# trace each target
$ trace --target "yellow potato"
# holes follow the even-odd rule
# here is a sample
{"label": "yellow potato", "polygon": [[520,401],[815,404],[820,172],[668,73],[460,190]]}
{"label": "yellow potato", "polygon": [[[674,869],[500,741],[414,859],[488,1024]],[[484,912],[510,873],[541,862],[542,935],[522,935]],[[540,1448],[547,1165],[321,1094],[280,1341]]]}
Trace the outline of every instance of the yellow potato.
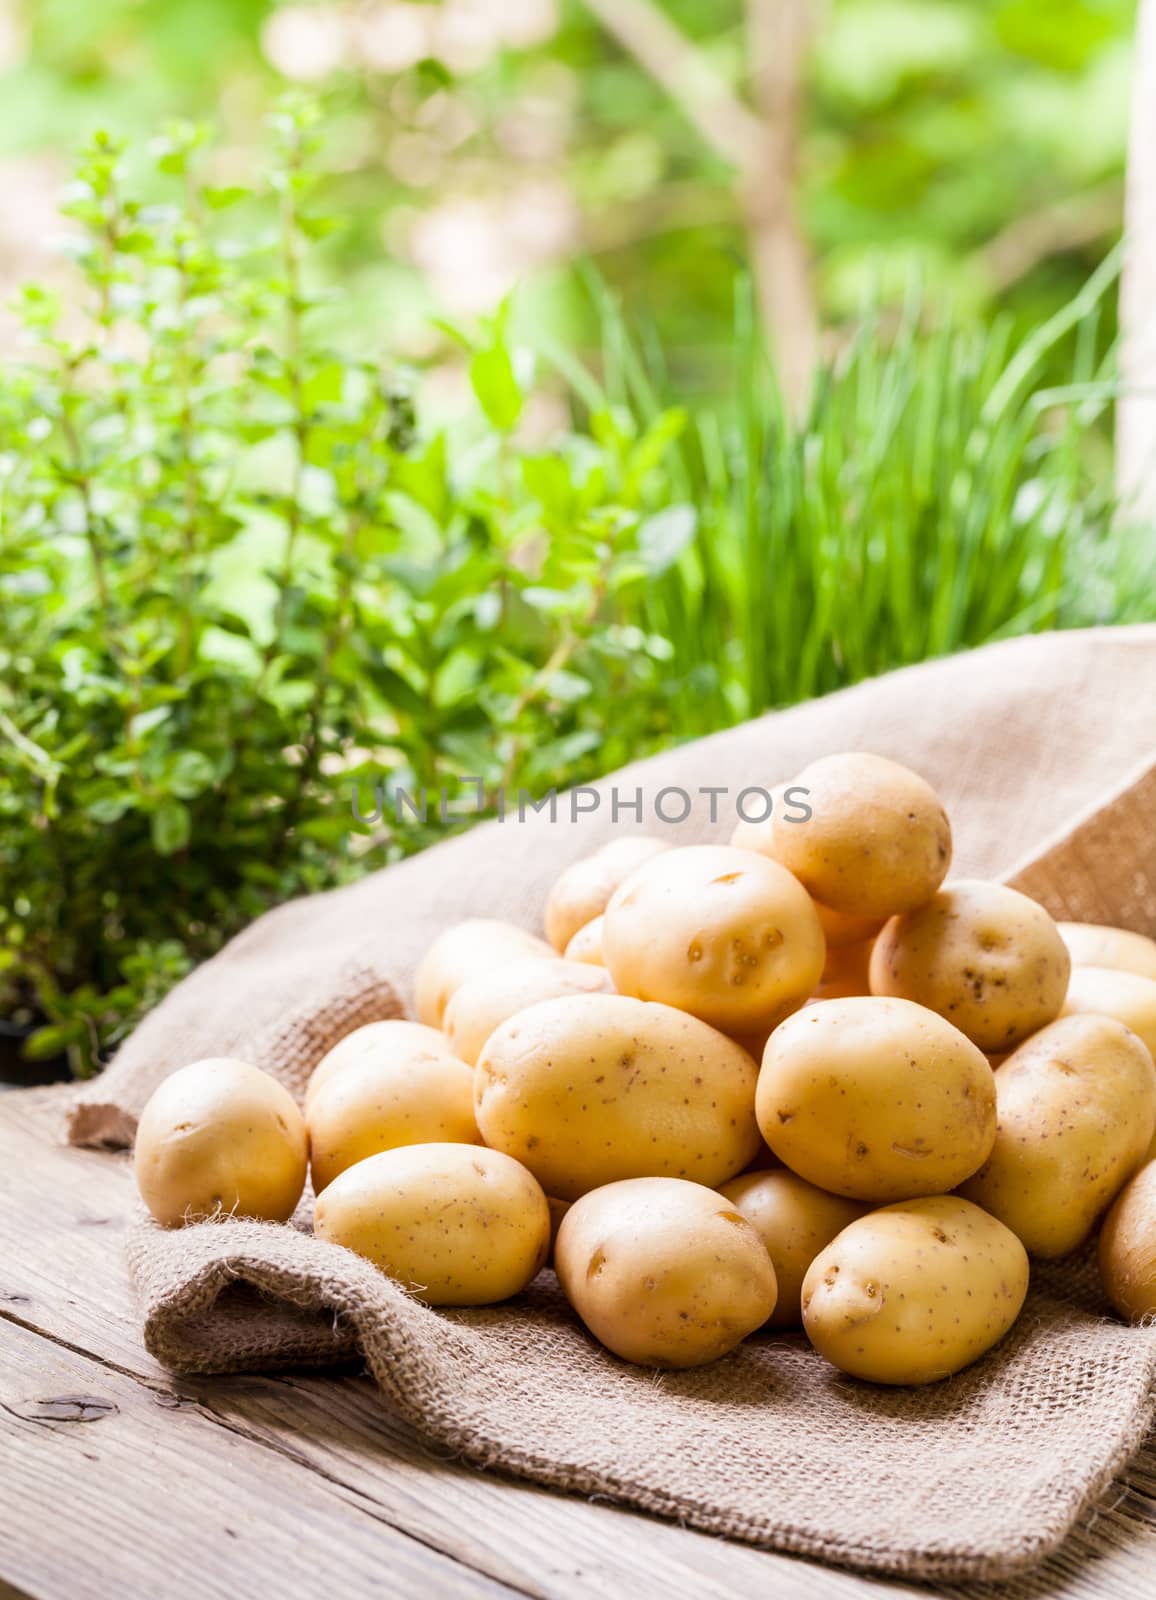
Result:
{"label": "yellow potato", "polygon": [[939,1015],[905,1000],[861,997],[820,1001],[787,1020],[770,1036],[759,1077],[756,1104],[759,1125],[770,1148],[786,1166],[822,1189],[848,1197],[879,1203],[946,1192],[975,1172],[989,1154],[995,1137],[995,1093],[992,1072],[982,1052]]}
{"label": "yellow potato", "polygon": [[740,818],[729,836],[728,843],[730,847],[745,849],[764,855],[775,860],[773,844],[773,815],[757,822],[750,822]]}
{"label": "yellow potato", "polygon": [[1071,956],[1073,966],[1087,966],[1125,971],[1156,980],[1156,940],[1132,931],[1097,925],[1062,922],[1057,925]]}
{"label": "yellow potato", "polygon": [[816,1255],[843,1229],[866,1212],[866,1204],[822,1191],[785,1168],[749,1172],[721,1186],[720,1191],[754,1226],[773,1263],[778,1286],[778,1298],[767,1326],[775,1328],[796,1328],[802,1325],[801,1290],[805,1274]]}
{"label": "yellow potato", "polygon": [[1062,1015],[1097,1014],[1115,1018],[1139,1036],[1152,1054],[1156,1057],[1156,981],[1128,971],[1090,967],[1076,967],[1071,973]]}
{"label": "yellow potato", "polygon": [[1146,1046],[1124,1026],[1108,1016],[1063,1017],[1025,1042],[995,1072],[999,1129],[989,1158],[959,1191],[1001,1220],[1017,1235],[1031,1255],[1047,1259],[1062,1256],[1077,1248],[1090,1234],[1102,1212],[1142,1162],[1156,1127],[1156,1068]]}
{"label": "yellow potato", "polygon": [[557,1236],[562,1220],[569,1210],[572,1202],[564,1201],[552,1196],[547,1196],[550,1217],[551,1229],[550,1250],[552,1255]]}
{"label": "yellow potato", "polygon": [[1148,1161],[1119,1194],[1106,1215],[1099,1239],[1098,1257],[1101,1278],[1107,1298],[1121,1315],[1134,1322],[1156,1315],[1156,1162]]}
{"label": "yellow potato", "polygon": [[446,1008],[444,1026],[447,1039],[455,1055],[472,1066],[489,1036],[500,1024],[518,1012],[539,1001],[569,994],[607,992],[613,988],[605,969],[589,964],[556,959],[534,960],[517,963],[497,972],[484,974],[461,985]]}
{"label": "yellow potato", "polygon": [[1059,1016],[1067,988],[1071,961],[1055,923],[1040,904],[1004,885],[972,879],[947,886],[919,909],[890,920],[874,943],[870,966],[871,992],[914,1001],[944,1015],[986,1053],[1005,1052]]}
{"label": "yellow potato", "polygon": [[563,952],[575,934],[602,913],[615,890],[643,862],[671,847],[666,840],[646,835],[631,835],[610,841],[591,855],[574,863],[561,874],[550,891],[545,907],[545,927],[547,938],[556,951]]}
{"label": "yellow potato", "polygon": [[162,1081],[145,1106],[138,1125],[134,1157],[135,1177],[142,1198],[155,1220],[168,1227],[219,1215],[285,1221],[293,1213],[304,1188],[307,1163],[306,1127],[289,1092],[272,1077],[244,1061],[213,1057],[186,1066]]}
{"label": "yellow potato", "polygon": [[835,999],[870,995],[869,970],[873,941],[869,939],[861,943],[838,946],[829,949],[820,982],[811,1000]]}
{"label": "yellow potato", "polygon": [[700,846],[670,850],[638,868],[615,893],[604,914],[603,945],[606,963],[619,993],[675,1006],[733,1034],[768,1031],[807,999],[819,980],[826,951],[818,918],[807,894],[782,866],[755,853],[724,846]]}
{"label": "yellow potato", "polygon": [[1029,1281],[1028,1256],[1013,1233],[978,1207],[953,1195],[910,1200],[875,1211],[852,1223],[815,1258],[807,1272],[802,1289],[803,1320],[809,1339],[825,1358],[850,1375],[881,1384],[922,1384],[945,1378],[977,1360],[1008,1332],[1023,1305]]}
{"label": "yellow potato", "polygon": [[759,1145],[752,1105],[757,1068],[741,1047],[694,1018],[668,1007],[608,993],[548,999],[517,1014],[491,1034],[475,1068],[475,1110],[485,1143],[522,1161],[550,1194],[567,1201],[615,1180],[644,1176],[689,1177],[712,1187],[743,1170]]}
{"label": "yellow potato", "polygon": [[351,1066],[359,1066],[367,1062],[394,1063],[403,1066],[419,1066],[434,1057],[439,1059],[453,1055],[445,1038],[438,1029],[401,1019],[394,1019],[367,1024],[348,1034],[329,1050],[314,1070],[306,1088],[304,1106],[307,1117],[314,1098],[333,1076]]}
{"label": "yellow potato", "polygon": [[[814,904],[829,952],[841,946],[859,944],[873,937],[883,925],[884,917],[851,916],[834,910],[814,899]],[[774,790],[775,800],[774,814],[761,822],[750,823],[740,819],[731,834],[729,842],[732,847],[750,850],[777,861],[774,843],[775,816],[782,808],[782,789]],[[788,820],[799,813],[788,809],[784,827],[801,826],[800,822]]]}
{"label": "yellow potato", "polygon": [[853,916],[831,909],[815,899],[814,903],[829,951],[833,951],[845,947],[857,947],[872,940],[884,925],[886,919],[882,917]]}
{"label": "yellow potato", "polygon": [[375,1060],[369,1056],[337,1073],[315,1094],[307,1114],[313,1188],[319,1195],[341,1172],[375,1154],[401,1146],[435,1143],[480,1143],[473,1107],[473,1073],[468,1065],[450,1054],[432,1053],[409,1061],[402,1056]]}
{"label": "yellow potato", "polygon": [[545,1195],[529,1172],[501,1152],[462,1144],[431,1143],[394,1148],[348,1168],[317,1198],[314,1228],[318,1237],[354,1250],[429,1305],[466,1307],[497,1303],[522,1291],[546,1262],[550,1240],[550,1213]]}
{"label": "yellow potato", "polygon": [[605,967],[602,939],[604,924],[604,917],[599,915],[577,931],[565,947],[564,958],[567,962],[579,962],[601,967]]}
{"label": "yellow potato", "polygon": [[852,917],[880,918],[916,908],[936,891],[946,874],[951,860],[951,830],[943,807],[933,789],[913,771],[881,756],[857,753],[827,756],[808,765],[795,782],[808,791],[812,817],[804,823],[788,822],[785,813],[774,817],[774,855],[798,878],[813,897],[835,911]]}
{"label": "yellow potato", "polygon": [[638,1364],[671,1368],[697,1367],[724,1356],[768,1318],[776,1302],[774,1267],[754,1227],[721,1196],[699,1184],[670,1178],[650,1177],[612,1183],[578,1199],[563,1218],[555,1246],[555,1265],[561,1287],[590,1332],[615,1355]]}
{"label": "yellow potato", "polygon": [[469,919],[446,929],[431,945],[418,967],[414,982],[416,1013],[421,1022],[436,1028],[443,1026],[445,1009],[456,990],[466,981],[483,973],[501,970],[515,962],[533,958],[555,958],[557,953],[547,943],[515,925],[491,919]]}

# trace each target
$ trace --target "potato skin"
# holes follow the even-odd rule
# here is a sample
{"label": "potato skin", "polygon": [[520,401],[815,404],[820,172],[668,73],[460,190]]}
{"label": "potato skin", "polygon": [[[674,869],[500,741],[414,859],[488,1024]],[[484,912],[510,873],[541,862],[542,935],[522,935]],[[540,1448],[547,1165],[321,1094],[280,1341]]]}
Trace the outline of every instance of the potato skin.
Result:
{"label": "potato skin", "polygon": [[1156,981],[1126,970],[1090,967],[1075,968],[1070,980],[1062,1014],[1066,1016],[1091,1013],[1113,1017],[1127,1027],[1143,1041],[1150,1053],[1156,1056]]}
{"label": "potato skin", "polygon": [[775,855],[819,902],[834,911],[852,917],[881,918],[916,908],[938,889],[951,863],[951,830],[944,807],[930,785],[905,766],[876,755],[851,752],[821,758],[802,770],[795,782],[809,791],[810,819],[798,824],[776,815],[773,832]]}
{"label": "potato skin", "polygon": [[605,960],[602,941],[604,922],[604,915],[599,915],[577,931],[566,946],[563,958],[567,961],[605,967]]}
{"label": "potato skin", "polygon": [[866,996],[870,994],[869,971],[873,942],[869,939],[856,944],[846,944],[829,949],[820,982],[811,998],[817,1000]]}
{"label": "potato skin", "polygon": [[618,992],[675,1006],[726,1032],[742,1034],[768,1030],[807,1000],[820,978],[826,950],[818,918],[808,895],[782,866],[756,853],[723,846],[693,846],[669,851],[638,868],[617,890],[604,913],[603,946],[606,963]]}
{"label": "potato skin", "polygon": [[787,1167],[829,1193],[880,1203],[943,1193],[971,1175],[989,1155],[995,1136],[995,1092],[992,1072],[983,1054],[944,1018],[908,1001],[874,996],[819,1001],[781,1024],[768,1041],[758,1084],[755,1112],[765,1141]]}
{"label": "potato skin", "polygon": [[1156,941],[1133,931],[1098,925],[1062,922],[1057,925],[1071,956],[1073,967],[1087,966],[1125,971],[1156,980]]}
{"label": "potato skin", "polygon": [[356,1251],[427,1304],[437,1306],[475,1306],[496,1303],[522,1291],[540,1269],[548,1256],[551,1226],[547,1199],[530,1173],[503,1153],[464,1144],[433,1143],[395,1148],[348,1167],[317,1199],[314,1228],[317,1236]]}
{"label": "potato skin", "polygon": [[550,890],[545,909],[545,928],[548,941],[561,954],[575,934],[602,913],[615,890],[643,862],[670,848],[669,841],[647,835],[632,835],[612,840],[593,853],[566,868]]}
{"label": "potato skin", "polygon": [[677,1179],[653,1177],[611,1183],[578,1199],[562,1219],[555,1246],[555,1267],[564,1293],[593,1336],[620,1358],[643,1365],[676,1368],[697,1367],[722,1357],[767,1320],[774,1307],[777,1293],[774,1267],[755,1229],[727,1200],[702,1185]]}
{"label": "potato skin", "polygon": [[335,1074],[314,1096],[307,1115],[313,1188],[318,1195],[350,1166],[381,1152],[401,1146],[435,1143],[480,1144],[473,1108],[473,1075],[469,1065],[447,1053],[431,1052],[423,1058],[364,1059]]}
{"label": "potato skin", "polygon": [[1141,1164],[1156,1129],[1156,1068],[1143,1042],[1111,1017],[1087,1015],[1061,1018],[1026,1041],[995,1072],[999,1129],[989,1158],[959,1191],[1010,1227],[1031,1255],[1048,1260],[1069,1254],[1089,1236],[1102,1212]]}
{"label": "potato skin", "polygon": [[471,979],[457,990],[446,1009],[444,1023],[446,1038],[455,1055],[470,1065],[474,1065],[488,1037],[504,1021],[535,1002],[568,994],[609,992],[612,987],[608,973],[595,965],[562,959],[548,960],[534,959]]}
{"label": "potato skin", "polygon": [[752,1223],[772,1260],[778,1285],[778,1298],[767,1325],[772,1328],[797,1328],[802,1325],[801,1292],[804,1277],[812,1261],[844,1228],[867,1212],[867,1204],[827,1193],[784,1168],[749,1172],[722,1185],[719,1191]]}
{"label": "potato skin", "polygon": [[1134,1323],[1156,1314],[1156,1162],[1149,1161],[1125,1186],[1107,1212],[1098,1243],[1098,1261],[1101,1279],[1106,1295],[1119,1314]]}
{"label": "potato skin", "polygon": [[[881,916],[868,917],[852,916],[839,912],[813,899],[829,954],[839,947],[858,944],[873,937],[883,925],[885,918]],[[774,843],[774,815],[780,811],[782,789],[774,791],[775,799],[774,814],[763,821],[752,823],[740,819],[731,834],[729,844],[733,847],[754,851],[772,860],[778,860]],[[799,821],[784,821],[785,827],[802,825]]]}
{"label": "potato skin", "polygon": [[135,1176],[140,1193],[153,1218],[168,1228],[220,1214],[284,1222],[293,1213],[304,1188],[307,1164],[306,1124],[289,1092],[273,1078],[250,1064],[229,1058],[211,1058],[183,1067],[161,1082],[145,1106],[138,1125],[134,1155]]}
{"label": "potato skin", "polygon": [[550,1194],[567,1201],[619,1179],[647,1176],[687,1177],[713,1187],[740,1172],[752,1158],[760,1142],[753,1112],[756,1065],[741,1047],[694,1018],[669,1008],[614,994],[592,994],[546,1000],[517,1014],[492,1033],[475,1068],[475,1111],[485,1143],[523,1162]]}
{"label": "potato skin", "polygon": [[485,972],[499,970],[520,959],[557,957],[549,944],[519,927],[499,920],[479,918],[466,920],[447,929],[434,940],[417,968],[414,981],[415,1010],[419,1021],[435,1028],[442,1028],[445,1009],[457,988],[471,978]]}
{"label": "potato skin", "polygon": [[306,1118],[316,1096],[333,1076],[351,1066],[360,1066],[367,1061],[419,1066],[433,1057],[441,1058],[452,1054],[445,1036],[437,1029],[403,1019],[392,1019],[363,1025],[339,1040],[315,1067],[306,1088],[304,1103]]}
{"label": "potato skin", "polygon": [[815,1259],[806,1273],[802,1293],[804,1326],[813,1345],[829,1361],[852,1376],[882,1384],[925,1384],[949,1376],[975,1361],[1008,1332],[1022,1308],[1029,1281],[1029,1262],[1022,1245],[1012,1232],[978,1207],[953,1195],[915,1199],[877,1210],[848,1225]]}
{"label": "potato skin", "polygon": [[1068,986],[1071,960],[1054,921],[1038,903],[1002,884],[966,879],[943,888],[922,907],[889,921],[874,943],[870,965],[870,992],[912,1000],[944,1015],[986,1053],[1006,1052],[1059,1015]]}

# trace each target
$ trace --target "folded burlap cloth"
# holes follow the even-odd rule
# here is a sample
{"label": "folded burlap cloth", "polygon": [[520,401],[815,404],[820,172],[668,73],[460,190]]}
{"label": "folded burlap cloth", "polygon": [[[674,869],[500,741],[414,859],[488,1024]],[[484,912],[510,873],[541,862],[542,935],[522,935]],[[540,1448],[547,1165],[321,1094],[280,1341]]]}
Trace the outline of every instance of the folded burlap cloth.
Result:
{"label": "folded burlap cloth", "polygon": [[[903,1391],[847,1380],[795,1336],[757,1336],[712,1368],[661,1376],[625,1365],[595,1346],[563,1307],[549,1273],[516,1301],[489,1310],[443,1314],[419,1306],[357,1257],[290,1227],[226,1221],[169,1233],[142,1227],[130,1251],[150,1351],[177,1372],[230,1372],[364,1357],[390,1403],[428,1439],[471,1461],[564,1490],[612,1498],[714,1533],[876,1571],[921,1578],[1001,1578],[1050,1552],[1142,1441],[1151,1415],[1156,1333],[1123,1326],[1107,1314],[1088,1259],[1033,1269],[1034,1287],[1019,1325],[994,1353],[950,1381]],[[647,818],[617,826],[654,829],[652,799],[663,787],[728,787],[713,825],[705,799],[671,835],[682,844],[727,836],[737,789],[787,779],[812,757],[837,749],[871,749],[917,766],[945,797],[956,828],[955,874],[1006,876],[1061,916],[1156,931],[1156,626],[1030,638],[914,668],[751,723],[631,767],[613,778],[621,800],[642,787]],[[439,928],[468,914],[505,917],[537,928],[546,891],[559,869],[614,833],[607,789],[603,806],[577,823],[542,816],[489,824],[342,891],[278,908],[179,987],[141,1026],[73,1116],[76,1141],[123,1143],[149,1091],[171,1069],[203,1055],[235,1054],[259,1063],[299,1093],[319,1055],[348,1028],[402,1011],[415,961]]]}

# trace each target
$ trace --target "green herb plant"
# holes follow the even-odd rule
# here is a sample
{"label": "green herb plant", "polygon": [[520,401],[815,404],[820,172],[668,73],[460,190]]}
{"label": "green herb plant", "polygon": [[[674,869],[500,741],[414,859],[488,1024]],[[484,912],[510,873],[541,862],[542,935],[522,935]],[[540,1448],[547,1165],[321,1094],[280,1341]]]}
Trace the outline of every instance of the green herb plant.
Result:
{"label": "green herb plant", "polygon": [[[34,1026],[26,1054],[68,1053],[76,1073],[90,1073],[170,984],[261,910],[289,896],[326,887],[461,824],[434,804],[426,823],[358,828],[352,813],[354,785],[380,785],[391,795],[448,787],[466,773],[517,792],[667,737],[661,678],[669,646],[626,621],[633,592],[677,555],[644,508],[665,490],[657,472],[678,416],[629,441],[612,431],[536,455],[513,445],[526,397],[499,319],[463,350],[482,422],[471,438],[419,437],[408,392],[374,354],[338,347],[325,337],[326,296],[315,289],[310,258],[333,224],[316,206],[320,163],[316,114],[300,106],[277,116],[269,184],[259,193],[212,185],[201,134],[176,128],[130,185],[124,150],[102,136],[85,152],[66,212],[77,225],[78,293],[64,304],[33,288],[21,304],[32,354],[0,379],[0,1015]],[[614,702],[617,730],[607,739],[601,712]]]}

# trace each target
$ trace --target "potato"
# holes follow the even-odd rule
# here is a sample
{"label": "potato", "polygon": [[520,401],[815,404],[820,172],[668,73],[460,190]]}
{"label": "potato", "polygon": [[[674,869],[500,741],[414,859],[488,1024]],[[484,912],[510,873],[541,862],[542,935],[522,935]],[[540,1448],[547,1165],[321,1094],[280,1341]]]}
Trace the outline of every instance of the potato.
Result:
{"label": "potato", "polygon": [[307,1163],[306,1127],[289,1092],[270,1076],[244,1061],[213,1057],[181,1068],[162,1081],[146,1104],[139,1121],[134,1154],[135,1176],[140,1193],[152,1216],[166,1228],[218,1215],[285,1221],[293,1213],[304,1188]]}
{"label": "potato", "polygon": [[1151,1054],[1156,1055],[1156,981],[1128,971],[1090,967],[1077,967],[1072,972],[1063,1009],[1063,1015],[1096,1014],[1114,1017],[1142,1039]]}
{"label": "potato", "polygon": [[561,1222],[555,1247],[555,1269],[566,1297],[595,1338],[622,1359],[645,1365],[678,1368],[697,1367],[725,1355],[770,1317],[776,1302],[775,1270],[755,1228],[725,1199],[702,1185],[673,1178],[643,1177],[609,1184],[578,1199]]}
{"label": "potato", "polygon": [[541,1000],[579,993],[608,992],[612,987],[609,976],[604,969],[590,964],[554,959],[518,962],[500,971],[480,975],[457,990],[446,1009],[444,1023],[445,1033],[453,1053],[472,1066],[489,1036],[500,1024],[518,1012]]}
{"label": "potato", "polygon": [[919,909],[890,920],[874,943],[870,966],[871,992],[914,1001],[942,1014],[987,1053],[1005,1052],[1059,1016],[1067,988],[1071,961],[1055,923],[1041,905],[1005,885],[969,879],[945,887]]}
{"label": "potato", "polygon": [[869,939],[861,943],[838,946],[829,949],[820,982],[813,995],[812,1001],[870,995],[869,970],[873,941]]}
{"label": "potato", "polygon": [[456,990],[468,980],[483,973],[500,970],[516,961],[534,958],[554,958],[557,954],[547,943],[515,925],[491,919],[470,919],[450,927],[435,939],[417,968],[414,983],[416,1013],[421,1022],[436,1028],[442,1027],[446,1007]]}
{"label": "potato", "polygon": [[401,1019],[392,1019],[364,1025],[348,1034],[329,1050],[315,1068],[306,1088],[304,1106],[307,1117],[315,1097],[334,1075],[350,1066],[358,1066],[368,1061],[418,1067],[433,1057],[441,1058],[452,1055],[447,1040],[438,1029]]}
{"label": "potato", "polygon": [[912,1199],[873,1212],[850,1224],[814,1259],[805,1276],[802,1293],[803,1321],[809,1339],[825,1358],[850,1375],[881,1384],[923,1384],[950,1376],[979,1358],[1008,1332],[1023,1305],[1029,1281],[1028,1256],[1013,1233],[978,1207],[953,1195]]}
{"label": "potato", "polygon": [[806,1000],[819,980],[826,951],[818,918],[807,894],[782,866],[755,853],[724,846],[700,846],[670,850],[639,867],[614,894],[604,915],[603,944],[606,965],[620,994],[676,1006],[725,1031],[735,1033],[768,1031]]}
{"label": "potato", "polygon": [[825,756],[806,767],[794,781],[808,791],[812,817],[803,823],[786,821],[786,814],[775,815],[773,837],[776,858],[794,874],[814,898],[835,911],[852,917],[881,918],[916,908],[934,894],[945,876],[951,861],[951,831],[944,808],[932,788],[912,770],[879,756],[858,753]]}
{"label": "potato", "polygon": [[802,1326],[801,1289],[805,1274],[815,1256],[844,1228],[866,1212],[866,1204],[827,1193],[783,1168],[749,1172],[722,1185],[720,1191],[753,1224],[774,1265],[779,1295],[767,1325],[774,1328],[796,1328]]}
{"label": "potato", "polygon": [[[857,917],[838,912],[813,899],[829,953],[834,949],[842,946],[858,944],[873,937],[883,925],[884,917]],[[757,824],[739,820],[728,841],[732,847],[752,850],[772,860],[778,860],[774,845],[774,814]],[[775,813],[779,811],[781,790],[776,790]],[[799,826],[798,822],[785,821],[784,826]]]}
{"label": "potato", "polygon": [[470,1144],[481,1143],[473,1108],[473,1073],[468,1065],[450,1054],[431,1051],[408,1059],[399,1053],[375,1059],[370,1055],[338,1072],[315,1094],[307,1114],[313,1188],[318,1195],[344,1170],[362,1160],[395,1147],[442,1142]]}
{"label": "potato", "polygon": [[773,844],[773,814],[757,822],[751,822],[740,818],[729,836],[728,843],[730,847],[745,849],[764,855],[775,860]]}
{"label": "potato", "polygon": [[568,962],[575,962],[604,967],[605,963],[602,941],[604,917],[599,915],[576,932],[565,948],[564,959]]}
{"label": "potato", "polygon": [[1098,1245],[1098,1259],[1101,1279],[1108,1299],[1121,1315],[1134,1322],[1156,1315],[1156,1162],[1148,1161],[1128,1183],[1114,1201],[1105,1218]]}
{"label": "potato", "polygon": [[1071,956],[1073,966],[1087,966],[1125,971],[1156,980],[1156,941],[1137,932],[1098,925],[1062,922],[1057,925]]}
{"label": "potato", "polygon": [[785,1165],[817,1186],[838,1195],[880,1203],[942,1193],[974,1173],[991,1151],[995,1135],[995,1093],[992,1072],[983,1054],[944,1018],[911,1002],[900,999],[863,997],[820,1001],[784,1022],[769,1038],[759,1078],[755,1109],[765,1141]]}
{"label": "potato", "polygon": [[959,1191],[1008,1225],[1032,1255],[1047,1259],[1063,1256],[1078,1247],[1090,1234],[1102,1212],[1141,1163],[1156,1129],[1156,1071],[1150,1054],[1137,1037],[1113,1018],[1089,1015],[1059,1019],[1024,1043],[995,1072],[999,1132],[988,1159]]}
{"label": "potato", "polygon": [[505,1300],[524,1289],[546,1261],[550,1239],[550,1213],[545,1194],[526,1168],[498,1151],[452,1143],[430,1143],[393,1148],[348,1168],[317,1198],[314,1227],[318,1237],[356,1251],[427,1304],[437,1306],[480,1306]]}
{"label": "potato", "polygon": [[752,1104],[757,1073],[753,1060],[739,1046],[696,1019],[668,1007],[611,993],[548,999],[517,1014],[491,1034],[475,1068],[475,1111],[485,1143],[523,1162],[552,1196],[572,1201],[589,1190],[620,1179],[647,1176],[689,1177],[713,1187],[743,1170],[759,1145]]}
{"label": "potato", "polygon": [[857,947],[871,941],[884,925],[886,918],[855,916],[833,910],[814,899],[814,904],[827,945],[829,953],[845,947]]}
{"label": "potato", "polygon": [[562,873],[550,890],[545,909],[545,926],[547,938],[557,952],[563,952],[576,933],[603,913],[610,898],[619,885],[644,861],[670,848],[668,841],[647,835],[631,835],[610,841],[593,854],[574,863]]}

